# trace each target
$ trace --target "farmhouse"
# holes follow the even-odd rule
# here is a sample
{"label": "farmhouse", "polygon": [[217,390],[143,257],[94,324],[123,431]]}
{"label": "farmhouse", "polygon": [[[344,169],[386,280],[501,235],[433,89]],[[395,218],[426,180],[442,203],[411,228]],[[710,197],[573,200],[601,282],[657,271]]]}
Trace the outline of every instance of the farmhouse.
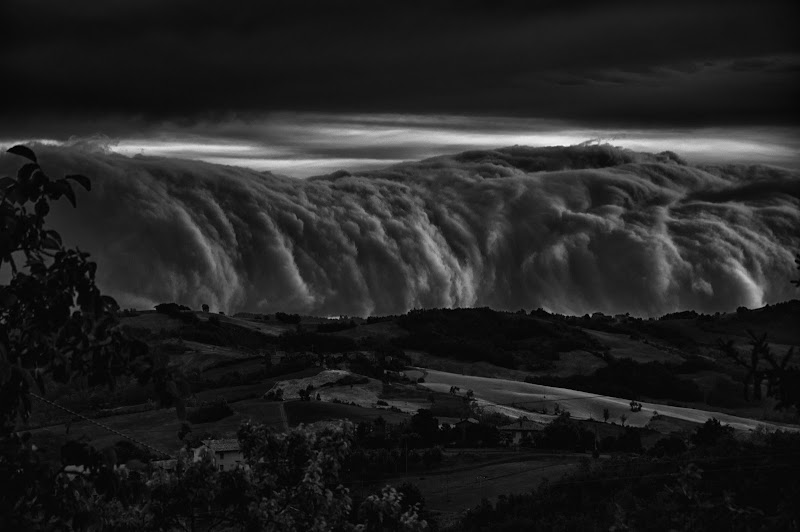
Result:
{"label": "farmhouse", "polygon": [[456,429],[460,431],[461,437],[461,442],[466,441],[467,435],[468,430],[472,427],[478,426],[479,424],[478,420],[471,418],[463,418],[452,426]]}
{"label": "farmhouse", "polygon": [[519,420],[511,424],[499,427],[498,430],[511,445],[520,445],[525,437],[526,436],[531,437],[536,432],[542,431],[544,427],[542,424],[525,419],[519,419]]}
{"label": "farmhouse", "polygon": [[237,439],[219,439],[217,440],[203,440],[203,445],[194,450],[194,460],[200,460],[204,453],[208,453],[212,456],[215,466],[221,471],[233,470],[243,462],[243,456]]}

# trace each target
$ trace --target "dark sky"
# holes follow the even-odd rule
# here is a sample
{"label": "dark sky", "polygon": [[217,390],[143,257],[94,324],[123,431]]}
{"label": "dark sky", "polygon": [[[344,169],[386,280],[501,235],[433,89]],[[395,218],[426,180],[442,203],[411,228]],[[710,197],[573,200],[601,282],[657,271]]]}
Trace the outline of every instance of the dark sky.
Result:
{"label": "dark sky", "polygon": [[297,0],[273,2],[122,0],[106,1],[4,0],[0,9],[0,63],[5,94],[0,112],[0,137],[35,135],[57,138],[86,132],[68,130],[97,119],[107,125],[129,121],[186,123],[234,119],[278,111],[306,112],[450,114],[519,117],[565,120],[590,127],[638,127],[797,126],[800,61],[797,38],[798,2],[746,1],[709,2],[613,1],[410,1]]}

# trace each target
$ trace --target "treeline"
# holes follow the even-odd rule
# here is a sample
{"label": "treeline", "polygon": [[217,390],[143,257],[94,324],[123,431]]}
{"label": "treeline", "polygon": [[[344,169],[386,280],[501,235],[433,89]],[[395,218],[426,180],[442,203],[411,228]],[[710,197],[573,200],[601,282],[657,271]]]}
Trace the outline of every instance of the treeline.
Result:
{"label": "treeline", "polygon": [[483,423],[471,424],[462,428],[447,424],[440,426],[438,419],[433,416],[430,410],[421,409],[406,423],[388,424],[381,417],[371,422],[361,422],[356,426],[356,445],[347,462],[348,470],[353,479],[364,480],[373,480],[414,471],[425,471],[438,467],[442,460],[442,447],[477,447],[481,446],[494,447],[500,443],[500,434],[496,427]]}
{"label": "treeline", "polygon": [[682,366],[672,365],[659,362],[638,363],[630,359],[611,360],[607,366],[598,369],[589,375],[574,375],[566,377],[547,376],[527,377],[526,382],[550,386],[573,389],[587,392],[632,399],[643,397],[692,402],[703,400],[703,393],[699,386],[692,381],[680,378],[678,374],[687,371]]}
{"label": "treeline", "polygon": [[580,349],[594,351],[604,349],[597,341],[579,329],[558,322],[547,322],[531,317],[523,311],[517,313],[501,312],[485,308],[469,309],[445,309],[413,310],[398,318],[398,324],[410,333],[398,341],[401,346],[408,349],[422,350],[438,356],[471,362],[486,361],[502,367],[535,370],[548,366],[552,361],[559,359],[559,353]]}

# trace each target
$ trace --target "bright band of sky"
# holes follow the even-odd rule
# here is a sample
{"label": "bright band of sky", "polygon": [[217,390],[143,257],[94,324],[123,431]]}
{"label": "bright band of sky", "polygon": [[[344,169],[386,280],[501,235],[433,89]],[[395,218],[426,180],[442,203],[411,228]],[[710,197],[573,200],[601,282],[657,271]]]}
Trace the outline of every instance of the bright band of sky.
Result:
{"label": "bright band of sky", "polygon": [[165,124],[132,130],[130,134],[112,138],[101,135],[64,141],[41,139],[2,140],[0,144],[7,145],[27,141],[105,148],[127,156],[139,155],[188,159],[238,166],[300,177],[324,174],[339,170],[357,171],[379,168],[405,161],[411,161],[473,149],[490,149],[514,145],[540,146],[573,145],[588,142],[600,142],[644,152],[674,151],[691,163],[753,163],[800,168],[800,131],[790,128],[715,128],[672,130],[617,130],[583,129],[552,121],[479,117],[367,115],[277,114],[257,120],[199,123],[190,127]]}

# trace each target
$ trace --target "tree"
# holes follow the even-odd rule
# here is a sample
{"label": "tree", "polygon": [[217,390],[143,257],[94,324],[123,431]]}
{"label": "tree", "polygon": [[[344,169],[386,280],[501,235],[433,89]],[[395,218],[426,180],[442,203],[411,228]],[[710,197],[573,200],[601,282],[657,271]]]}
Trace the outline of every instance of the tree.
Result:
{"label": "tree", "polygon": [[604,422],[608,422],[608,421],[610,417],[610,412],[608,408],[604,408],[603,412],[603,416]]}
{"label": "tree", "polygon": [[414,508],[403,509],[400,496],[392,488],[371,496],[355,511],[341,478],[342,464],[353,443],[351,424],[344,423],[316,432],[301,428],[277,435],[264,426],[245,425],[239,434],[249,470],[219,472],[207,461],[193,462],[187,454],[180,457],[176,471],[131,472],[115,470],[113,453],[101,453],[83,442],[71,441],[61,448],[62,465],[83,465],[83,474],[68,475],[43,461],[28,433],[16,433],[16,419],[29,415],[34,388],[44,395],[48,381],[67,382],[83,379],[91,386],[111,384],[121,375],[135,375],[143,383],[153,379],[165,398],[179,400],[177,388],[165,366],[153,361],[144,344],[127,338],[116,321],[116,302],[100,293],[95,284],[96,265],[88,260],[88,253],[63,248],[60,235],[43,224],[51,202],[64,196],[75,205],[70,180],[90,189],[89,180],[79,175],[53,181],[43,173],[32,151],[19,145],[8,151],[30,159],[14,177],[0,178],[0,266],[11,265],[10,283],[0,286],[0,472],[0,530],[162,530],[224,527],[276,530],[363,530],[366,523],[379,523],[384,529],[413,531],[425,529]]}
{"label": "tree", "polygon": [[690,438],[691,443],[696,446],[713,446],[727,439],[732,439],[734,435],[734,429],[728,425],[723,425],[718,419],[712,418],[696,429]]}
{"label": "tree", "polygon": [[749,360],[742,356],[734,346],[732,339],[725,342],[718,340],[718,345],[723,354],[744,368],[746,372],[744,379],[744,396],[745,400],[749,400],[749,388],[752,387],[753,391],[753,398],[760,401],[762,397],[762,383],[766,376],[764,371],[759,369],[760,361],[768,359],[771,357],[770,347],[767,341],[767,334],[757,335],[751,330],[746,330],[750,337],[751,345]]}
{"label": "tree", "polygon": [[341,475],[345,461],[352,449],[354,433],[352,423],[345,421],[324,428],[316,432],[305,428],[295,428],[285,434],[276,433],[264,425],[245,424],[238,433],[245,459],[251,468],[250,487],[245,493],[252,493],[252,501],[249,505],[247,517],[253,529],[296,530],[320,531],[336,529],[356,531],[360,525],[365,530],[395,530],[414,531],[426,529],[426,523],[418,518],[416,506],[402,512],[401,497],[395,489],[386,487],[378,494],[368,496],[355,513],[351,511],[353,502],[348,489],[342,486]]}
{"label": "tree", "polygon": [[620,417],[621,425],[624,427],[627,420],[627,416],[625,414],[621,414]]}
{"label": "tree", "polygon": [[82,383],[89,386],[113,385],[118,377],[135,374],[141,384],[153,380],[165,403],[172,403],[180,396],[164,362],[160,364],[150,356],[146,344],[129,338],[122,330],[117,319],[118,306],[112,298],[101,294],[95,283],[96,265],[84,251],[64,248],[60,234],[46,225],[51,203],[65,197],[75,208],[77,201],[72,182],[88,191],[92,188],[89,179],[78,174],[52,180],[39,164],[33,151],[23,146],[13,146],[8,152],[27,159],[15,177],[0,177],[0,269],[10,268],[8,284],[0,286],[0,478],[4,479],[0,500],[0,528],[10,530],[30,529],[53,518],[76,528],[87,518],[93,498],[106,490],[112,464],[98,452],[86,446],[62,448],[62,456],[72,464],[85,466],[88,475],[70,479],[54,470],[39,458],[29,434],[15,433],[16,420],[28,418],[31,411],[31,399],[37,394],[46,395],[49,382]]}
{"label": "tree", "polygon": [[227,530],[320,531],[337,530],[352,532],[365,530],[422,531],[428,524],[418,516],[422,503],[411,494],[408,502],[396,489],[387,487],[356,505],[343,482],[342,473],[355,443],[352,422],[341,422],[316,430],[301,427],[279,434],[265,425],[245,424],[240,429],[238,435],[246,466],[228,471],[218,471],[209,456],[195,462],[189,453],[182,454],[174,471],[153,471],[139,481],[140,491],[128,501],[113,496],[93,503],[92,525],[99,529],[128,530]]}
{"label": "tree", "polygon": [[10,265],[10,282],[0,287],[0,414],[5,435],[19,415],[26,418],[30,411],[30,392],[35,388],[44,395],[47,380],[65,383],[80,377],[85,378],[89,385],[112,384],[117,377],[132,373],[147,353],[146,344],[132,341],[123,334],[116,318],[118,306],[112,298],[101,294],[95,284],[96,264],[89,261],[87,253],[63,247],[60,233],[44,225],[52,202],[65,196],[74,207],[77,199],[70,183],[75,182],[90,191],[90,182],[85,176],[71,175],[55,181],[45,174],[32,151],[24,146],[16,146],[7,151],[29,159],[18,171],[16,178],[4,177],[0,180],[0,268]]}
{"label": "tree", "polygon": [[210,308],[208,304],[202,304],[202,312],[207,313],[210,311]]}

